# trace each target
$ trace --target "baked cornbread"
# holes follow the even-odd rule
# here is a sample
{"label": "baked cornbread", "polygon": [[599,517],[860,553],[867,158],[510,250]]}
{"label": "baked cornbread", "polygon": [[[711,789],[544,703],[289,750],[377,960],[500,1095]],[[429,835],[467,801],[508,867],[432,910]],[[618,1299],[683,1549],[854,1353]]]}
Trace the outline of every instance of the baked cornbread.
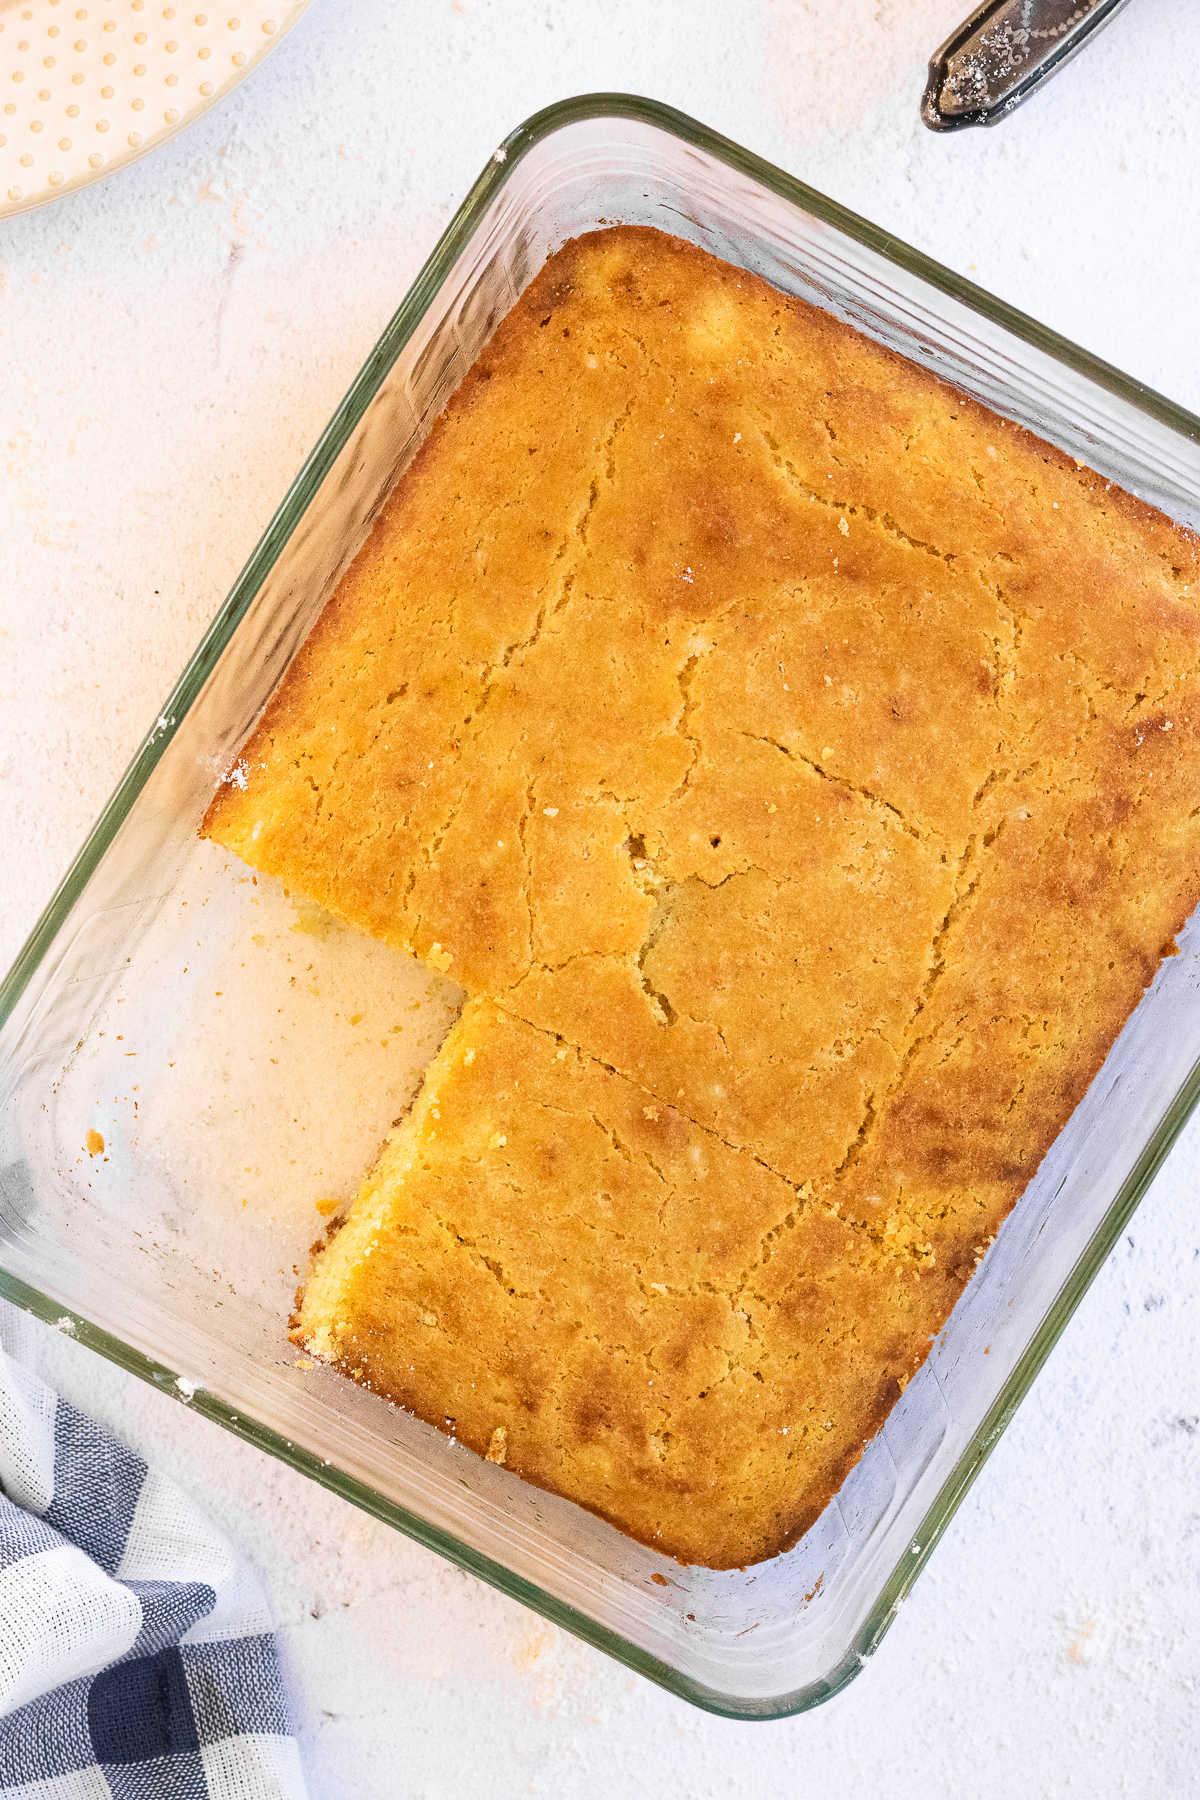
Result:
{"label": "baked cornbread", "polygon": [[523,1476],[579,1502],[682,1561],[733,1567],[768,1555],[806,1528],[859,1455],[863,1433],[881,1425],[947,1302],[941,1273],[892,1256],[863,1233],[631,1083],[485,1001],[469,1001],[430,1070],[415,1107],[389,1141],[342,1228],[318,1257],[301,1301],[296,1334],[308,1348]]}
{"label": "baked cornbread", "polygon": [[[779,1182],[810,1219],[838,1219],[847,1249],[813,1303],[806,1234],[785,1233],[773,1258],[786,1293],[811,1297],[755,1318],[764,1357],[787,1354],[780,1401],[795,1410],[831,1332],[862,1358],[858,1389],[832,1417],[827,1461],[807,1464],[763,1427],[765,1464],[684,1380],[670,1401],[672,1455],[706,1458],[712,1500],[689,1537],[674,1499],[675,1462],[646,1461],[637,1426],[599,1425],[609,1472],[532,1414],[511,1465],[693,1561],[751,1561],[792,1541],[820,1509],[883,1415],[867,1395],[894,1394],[1087,1086],[1200,895],[1200,554],[1187,531],[838,321],[662,233],[621,228],[577,240],[551,260],[495,334],[397,489],[209,808],[207,834],[358,926],[434,964],[487,1006],[470,1029],[521,1023],[528,1044],[566,1051],[607,1096],[634,1091],[722,1157],[717,1186]],[[484,1447],[509,1418],[467,1414],[467,1343],[399,1379],[430,1347],[379,1296],[402,1292],[407,1220],[473,1184],[497,1206],[493,1165],[456,1163],[441,1132],[436,1155],[400,1179],[393,1145],[310,1284],[298,1329],[321,1355],[350,1356],[311,1323],[337,1267],[347,1273],[342,1328],[372,1342],[371,1382]],[[541,1200],[556,1207],[588,1192],[530,1075],[531,1128],[559,1146]],[[604,1272],[632,1300],[655,1234],[627,1192],[630,1225]],[[375,1207],[391,1283],[370,1301],[352,1254]],[[603,1355],[584,1291],[555,1359]],[[522,1236],[496,1252],[522,1294],[542,1292],[522,1271],[536,1249]],[[454,1038],[430,1079],[459,1091]],[[534,1208],[532,1154],[512,1178]],[[749,1506],[749,1457],[767,1510]]]}

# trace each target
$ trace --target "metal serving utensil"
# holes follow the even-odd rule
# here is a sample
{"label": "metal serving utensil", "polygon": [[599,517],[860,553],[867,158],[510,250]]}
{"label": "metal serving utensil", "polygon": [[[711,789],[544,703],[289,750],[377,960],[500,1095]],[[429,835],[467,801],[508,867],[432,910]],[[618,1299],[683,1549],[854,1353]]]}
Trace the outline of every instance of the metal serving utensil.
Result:
{"label": "metal serving utensil", "polygon": [[985,0],[958,28],[931,58],[928,81],[921,104],[921,120],[933,130],[950,131],[969,125],[995,125],[1076,53],[1119,11],[1125,0]]}

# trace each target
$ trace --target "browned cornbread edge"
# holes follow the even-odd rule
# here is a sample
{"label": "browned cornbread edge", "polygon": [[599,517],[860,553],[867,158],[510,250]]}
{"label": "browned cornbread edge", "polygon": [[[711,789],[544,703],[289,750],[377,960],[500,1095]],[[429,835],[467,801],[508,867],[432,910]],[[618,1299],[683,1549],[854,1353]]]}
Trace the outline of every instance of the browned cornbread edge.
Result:
{"label": "browned cornbread edge", "polygon": [[[904,1390],[900,1383],[893,1383],[891,1392],[882,1394],[870,1413],[861,1444],[847,1446],[841,1466],[824,1497],[798,1513],[775,1537],[743,1556],[726,1558],[697,1552],[697,1546],[662,1535],[651,1537],[638,1531],[615,1509],[608,1509],[577,1494],[566,1496],[550,1479],[507,1455],[503,1467],[526,1483],[561,1500],[565,1498],[634,1541],[684,1567],[703,1567],[719,1572],[748,1569],[788,1552],[810,1531],[887,1420]],[[486,1460],[490,1441],[487,1435],[448,1430],[444,1419],[431,1405],[391,1391],[386,1386],[376,1384],[350,1358],[320,1358],[326,1365],[364,1390],[397,1406]],[[316,1355],[302,1331],[294,1327],[288,1334],[294,1345]],[[918,1353],[911,1373],[916,1375],[929,1353],[931,1343]]]}

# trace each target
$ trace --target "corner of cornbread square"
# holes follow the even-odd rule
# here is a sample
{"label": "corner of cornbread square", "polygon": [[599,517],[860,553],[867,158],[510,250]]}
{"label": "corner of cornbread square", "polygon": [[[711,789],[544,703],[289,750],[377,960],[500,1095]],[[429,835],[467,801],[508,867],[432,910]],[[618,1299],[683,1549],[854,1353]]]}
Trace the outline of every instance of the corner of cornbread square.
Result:
{"label": "corner of cornbread square", "polygon": [[512,1470],[595,1511],[646,1543],[684,1561],[736,1567],[785,1549],[820,1513],[924,1354],[945,1302],[938,1274],[907,1255],[892,1257],[815,1201],[613,1072],[483,1001],[467,1002],[409,1116],[390,1139],[340,1229],[316,1259],[293,1331],[299,1344]]}

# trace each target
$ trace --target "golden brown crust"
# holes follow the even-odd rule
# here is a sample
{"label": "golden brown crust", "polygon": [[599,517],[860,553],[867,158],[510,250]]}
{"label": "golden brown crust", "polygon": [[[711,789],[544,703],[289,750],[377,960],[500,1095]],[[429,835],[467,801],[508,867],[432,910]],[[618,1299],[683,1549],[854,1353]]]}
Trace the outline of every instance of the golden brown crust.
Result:
{"label": "golden brown crust", "polygon": [[585,1505],[656,1548],[684,1560],[731,1567],[778,1552],[813,1522],[925,1353],[944,1301],[939,1275],[879,1248],[873,1239],[617,1075],[483,1001],[470,1001],[431,1069],[418,1106],[389,1141],[346,1223],[317,1261],[296,1322],[296,1341],[522,1476]]}
{"label": "golden brown crust", "polygon": [[[755,1182],[776,1180],[851,1235],[833,1280],[807,1281],[808,1248],[781,1259],[793,1298],[772,1300],[769,1331],[794,1361],[883,1310],[898,1336],[868,1345],[826,1461],[790,1471],[769,1523],[748,1497],[741,1540],[715,1504],[673,1524],[664,1463],[654,1540],[699,1560],[749,1560],[782,1547],[829,1497],[1001,1223],[1080,1097],[1199,896],[1200,554],[1190,533],[833,318],[662,234],[625,228],[580,239],[553,258],[497,332],[401,484],[211,806],[204,831],[361,927],[429,961],[551,1042],[580,1047],[604,1096],[643,1091]],[[647,1536],[645,1477],[598,1498],[580,1461],[507,1425],[509,1463]],[[429,1418],[459,1396],[452,1354],[433,1382],[373,1377]],[[672,1441],[709,1447],[737,1435],[681,1390],[673,1403]],[[554,1372],[618,1408],[600,1339]],[[364,1199],[319,1268],[348,1259]],[[710,1467],[736,1499],[739,1468],[721,1452]],[[518,1234],[499,1259],[522,1269],[534,1251]],[[641,1425],[636,1410],[614,1432],[627,1451]]]}

